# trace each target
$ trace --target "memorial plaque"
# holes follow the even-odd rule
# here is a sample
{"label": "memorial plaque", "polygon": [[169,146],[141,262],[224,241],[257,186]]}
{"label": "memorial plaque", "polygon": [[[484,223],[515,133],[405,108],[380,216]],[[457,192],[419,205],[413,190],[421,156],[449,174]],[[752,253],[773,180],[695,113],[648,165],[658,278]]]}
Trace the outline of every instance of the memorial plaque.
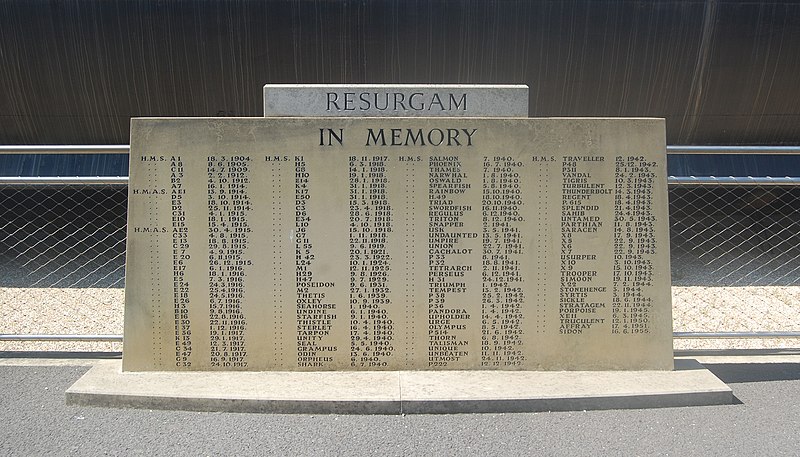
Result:
{"label": "memorial plaque", "polygon": [[528,87],[524,85],[313,85],[268,85],[263,88],[264,116],[323,116],[378,117],[390,116],[401,117],[528,117]]}
{"label": "memorial plaque", "polygon": [[664,121],[653,119],[245,118],[132,119],[123,370],[130,371],[163,370],[670,370],[673,362]]}

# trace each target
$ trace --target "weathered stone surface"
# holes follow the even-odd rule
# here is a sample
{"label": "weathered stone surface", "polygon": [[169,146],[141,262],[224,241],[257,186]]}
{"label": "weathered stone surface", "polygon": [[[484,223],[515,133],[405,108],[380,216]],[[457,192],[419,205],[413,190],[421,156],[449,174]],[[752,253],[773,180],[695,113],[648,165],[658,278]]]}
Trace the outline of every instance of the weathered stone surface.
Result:
{"label": "weathered stone surface", "polygon": [[528,117],[528,87],[524,85],[268,85],[263,88],[265,117],[290,116],[313,116],[382,117],[386,116],[409,117]]}
{"label": "weathered stone surface", "polygon": [[195,118],[191,119],[134,119],[132,125],[124,354],[124,370],[668,370],[673,368],[664,125],[660,119],[359,119]]}

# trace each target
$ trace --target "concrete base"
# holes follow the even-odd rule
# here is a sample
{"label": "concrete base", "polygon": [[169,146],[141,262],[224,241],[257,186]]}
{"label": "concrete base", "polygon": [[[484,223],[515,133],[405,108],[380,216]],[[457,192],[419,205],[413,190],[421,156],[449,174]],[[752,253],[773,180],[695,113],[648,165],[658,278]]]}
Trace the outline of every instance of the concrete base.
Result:
{"label": "concrete base", "polygon": [[563,372],[461,371],[341,372],[121,372],[121,361],[100,361],[66,391],[66,402],[71,405],[204,411],[329,414],[376,414],[521,412],[645,408],[730,404],[734,401],[731,389],[695,360],[675,359],[675,371]]}

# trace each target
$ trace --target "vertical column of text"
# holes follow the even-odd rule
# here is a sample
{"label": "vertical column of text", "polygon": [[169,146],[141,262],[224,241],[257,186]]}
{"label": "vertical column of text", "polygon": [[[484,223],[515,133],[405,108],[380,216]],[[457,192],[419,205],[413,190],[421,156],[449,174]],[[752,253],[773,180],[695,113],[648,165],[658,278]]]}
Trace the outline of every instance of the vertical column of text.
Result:
{"label": "vertical column of text", "polygon": [[[549,268],[549,260],[555,251],[550,247],[558,241],[553,239],[555,231],[551,229],[553,218],[557,218],[558,214],[554,213],[551,197],[551,184],[554,180],[558,183],[558,174],[554,171],[561,167],[554,156],[533,155],[530,160],[533,171],[528,176],[535,181],[535,191],[528,192],[536,220],[535,226],[531,223],[530,227],[535,227],[535,232],[533,238],[535,249],[535,258],[531,253],[530,257],[535,263],[535,286],[528,286],[535,289],[535,308],[528,306],[528,319],[535,319],[535,332],[538,334],[546,332],[548,325],[546,310],[553,299],[551,283],[552,273]],[[530,320],[528,320],[528,329],[534,328]],[[562,238],[562,242],[566,241]]]}
{"label": "vertical column of text", "polygon": [[[164,341],[167,336],[163,334],[161,324],[164,320],[162,302],[162,275],[159,258],[160,252],[160,237],[169,232],[166,222],[159,217],[158,210],[162,206],[161,200],[170,196],[166,187],[161,179],[164,171],[160,164],[166,163],[168,157],[162,156],[144,155],[139,158],[143,176],[131,187],[131,198],[146,201],[145,208],[146,220],[139,220],[132,228],[132,237],[146,237],[148,252],[144,257],[144,264],[149,265],[149,274],[146,281],[149,286],[149,294],[150,313],[152,317],[152,345],[151,350],[154,355],[154,366],[161,367],[165,365],[164,358]],[[182,231],[177,228],[171,228],[174,236]],[[178,353],[178,345],[175,341],[175,348]],[[169,366],[176,366],[173,361]]]}
{"label": "vertical column of text", "polygon": [[606,203],[604,195],[610,195],[613,189],[607,187],[606,183],[599,182],[591,171],[594,165],[600,167],[604,161],[603,156],[564,156],[562,163],[562,199],[561,226],[562,236],[560,262],[560,282],[559,333],[563,335],[579,335],[588,332],[594,327],[606,324],[606,314],[602,311],[607,307],[603,298],[608,287],[598,284],[599,261],[597,251],[598,232],[602,230],[605,222],[600,215]]}
{"label": "vertical column of text", "polygon": [[336,284],[332,281],[325,281],[318,278],[314,268],[317,258],[317,248],[310,236],[311,223],[326,224],[325,220],[315,220],[311,212],[312,200],[311,186],[312,182],[310,169],[305,158],[301,156],[295,156],[295,225],[293,229],[293,240],[295,244],[295,264],[297,291],[296,305],[297,321],[297,367],[314,367],[321,368],[332,364],[338,347],[329,342],[336,314],[336,303],[331,302],[329,292]]}
{"label": "vertical column of text", "polygon": [[[402,332],[395,332],[404,334],[405,356],[405,366],[413,366],[415,357],[417,353],[417,315],[420,311],[420,305],[423,298],[417,291],[418,283],[419,266],[417,262],[417,253],[421,246],[425,246],[425,240],[418,237],[418,225],[424,221],[417,218],[418,202],[418,195],[427,189],[427,173],[419,173],[423,160],[422,156],[416,156],[399,156],[398,161],[401,166],[403,183],[401,204],[402,210],[396,219],[396,227],[402,230],[403,238],[404,274],[402,280],[404,287],[403,325]],[[425,330],[424,325],[419,331]]]}
{"label": "vertical column of text", "polygon": [[[285,290],[291,291],[288,286],[292,281],[295,272],[291,268],[290,261],[295,250],[293,245],[290,250],[285,248],[289,235],[289,231],[290,217],[295,216],[297,221],[306,222],[311,219],[305,214],[294,215],[292,201],[285,198],[286,190],[291,184],[291,179],[294,175],[294,165],[291,158],[287,155],[273,155],[264,157],[268,166],[269,192],[268,204],[269,228],[269,248],[267,252],[271,255],[271,279],[266,283],[269,288],[269,318],[272,324],[273,331],[271,335],[264,335],[271,339],[274,350],[277,354],[286,354],[284,331],[290,331],[294,337],[293,326],[286,321],[289,317],[286,302],[288,298]],[[298,315],[307,310],[298,307],[297,311]]]}
{"label": "vertical column of text", "polygon": [[523,287],[524,278],[521,269],[521,261],[527,253],[523,241],[522,225],[525,220],[521,214],[524,204],[520,174],[524,164],[509,157],[483,157],[482,236],[482,305],[481,328],[481,367],[497,367],[520,366],[524,360],[523,322],[526,299]]}
{"label": "vertical column of text", "polygon": [[186,210],[184,204],[184,198],[187,190],[183,188],[184,170],[183,162],[180,156],[173,156],[170,161],[172,241],[173,280],[174,327],[175,347],[175,366],[184,367],[191,367],[192,341],[191,321],[189,314],[190,305],[189,292],[190,283],[187,278],[186,269],[191,259],[189,239],[189,226],[186,220]]}
{"label": "vertical column of text", "polygon": [[428,367],[459,366],[458,362],[469,356],[470,337],[468,327],[471,317],[467,310],[467,301],[478,300],[470,296],[465,277],[476,266],[471,263],[473,248],[468,246],[467,239],[477,238],[477,232],[465,231],[464,216],[474,210],[465,195],[472,186],[467,172],[463,170],[460,156],[430,156],[429,161],[429,216],[428,261],[429,288],[428,301]]}
{"label": "vertical column of text", "polygon": [[647,290],[653,285],[654,257],[658,249],[655,234],[655,224],[657,220],[652,208],[656,163],[647,161],[643,157],[631,156],[617,156],[615,160],[615,202],[612,319],[612,334],[649,334],[653,304],[651,295]]}
{"label": "vertical column of text", "polygon": [[351,366],[366,367],[386,367],[395,354],[394,339],[394,320],[389,311],[392,305],[390,282],[392,260],[388,252],[389,237],[393,230],[393,209],[389,202],[387,191],[389,184],[387,170],[388,156],[350,156],[349,161],[350,193],[350,250]]}
{"label": "vertical column of text", "polygon": [[251,201],[247,191],[250,173],[249,157],[210,156],[207,160],[208,164],[207,194],[208,198],[209,305],[210,367],[235,368],[246,368],[248,355],[245,335],[247,323],[242,307],[245,291],[245,277],[252,260],[247,257],[251,229],[249,225],[248,214],[252,210]]}

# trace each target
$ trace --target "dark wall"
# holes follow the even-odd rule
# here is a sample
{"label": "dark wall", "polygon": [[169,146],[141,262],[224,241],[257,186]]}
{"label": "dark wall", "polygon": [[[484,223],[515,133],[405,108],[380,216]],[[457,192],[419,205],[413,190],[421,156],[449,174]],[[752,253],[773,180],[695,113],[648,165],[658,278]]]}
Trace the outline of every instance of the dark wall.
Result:
{"label": "dark wall", "polygon": [[666,116],[669,144],[800,144],[800,3],[793,1],[672,1],[396,0],[290,1],[194,0],[190,1],[102,0],[0,0],[0,144],[127,144],[130,116],[261,116],[261,86],[266,83],[524,83],[529,85],[531,116]]}

